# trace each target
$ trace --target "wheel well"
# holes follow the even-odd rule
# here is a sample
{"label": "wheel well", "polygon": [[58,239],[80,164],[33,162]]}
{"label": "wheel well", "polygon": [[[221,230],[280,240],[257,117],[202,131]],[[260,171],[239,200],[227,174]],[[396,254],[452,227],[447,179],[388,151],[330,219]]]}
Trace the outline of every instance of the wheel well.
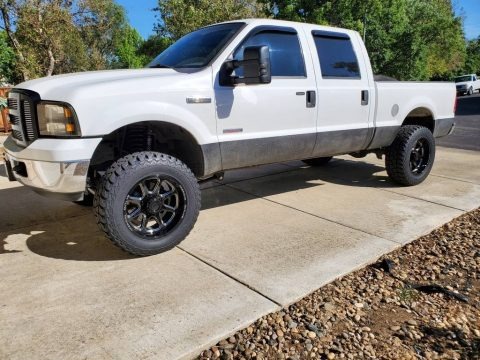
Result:
{"label": "wheel well", "polygon": [[177,158],[186,164],[198,178],[202,176],[204,171],[204,162],[203,153],[201,148],[194,138],[188,131],[181,127],[170,123],[154,121],[146,121],[125,126],[116,130],[110,134],[105,136],[97,147],[91,160],[89,176],[94,178],[97,172],[105,171],[114,162],[122,157],[135,152],[148,151],[154,151],[168,154]]}
{"label": "wheel well", "polygon": [[417,108],[409,113],[401,126],[408,125],[418,125],[426,127],[433,133],[434,131],[435,123],[434,118],[432,113],[429,109],[425,108]]}

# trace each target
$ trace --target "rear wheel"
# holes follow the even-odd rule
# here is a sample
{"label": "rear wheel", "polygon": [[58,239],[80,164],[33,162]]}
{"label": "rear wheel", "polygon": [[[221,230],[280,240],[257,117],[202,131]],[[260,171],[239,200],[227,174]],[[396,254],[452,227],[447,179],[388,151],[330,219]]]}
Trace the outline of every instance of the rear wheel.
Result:
{"label": "rear wheel", "polygon": [[333,157],[319,157],[321,158],[316,158],[303,160],[303,162],[307,164],[308,165],[316,167],[321,166],[323,166],[327,164],[331,161]]}
{"label": "rear wheel", "polygon": [[188,167],[179,160],[171,156],[154,152],[141,152],[129,155],[115,162],[106,173],[95,196],[94,209],[98,224],[112,242],[131,254],[142,256],[157,254],[169,250],[178,244],[189,234],[197,219],[201,203],[199,186],[197,180]]}
{"label": "rear wheel", "polygon": [[392,180],[402,185],[409,186],[416,185],[424,181],[431,171],[435,157],[435,140],[430,130],[421,126],[409,125],[401,128],[393,143],[388,149],[386,153],[386,169],[389,176]]}

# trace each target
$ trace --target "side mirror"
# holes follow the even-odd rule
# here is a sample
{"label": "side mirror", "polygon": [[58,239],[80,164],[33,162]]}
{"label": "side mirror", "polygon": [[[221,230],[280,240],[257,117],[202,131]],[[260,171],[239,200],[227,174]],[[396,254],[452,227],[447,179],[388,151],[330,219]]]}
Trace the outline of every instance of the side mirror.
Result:
{"label": "side mirror", "polygon": [[[225,62],[225,63],[220,74],[220,81],[221,85],[232,86],[239,84],[266,84],[271,83],[271,73],[270,52],[268,46],[251,46],[244,49],[243,60],[234,60]],[[243,77],[232,76],[233,71],[239,68],[243,68]]]}

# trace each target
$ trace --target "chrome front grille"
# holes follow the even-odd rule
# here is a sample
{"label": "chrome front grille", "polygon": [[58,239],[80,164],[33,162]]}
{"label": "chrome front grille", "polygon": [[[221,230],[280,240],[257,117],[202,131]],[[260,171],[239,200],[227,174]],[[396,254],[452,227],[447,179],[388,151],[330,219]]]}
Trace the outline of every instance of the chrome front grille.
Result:
{"label": "chrome front grille", "polygon": [[[35,99],[35,93],[21,90],[19,91],[14,89],[9,94],[8,100],[9,114],[10,121],[12,125],[12,136],[18,145],[24,146],[28,146],[30,142],[34,141],[37,137],[34,104],[39,99]],[[29,96],[32,94],[33,98]]]}
{"label": "chrome front grille", "polygon": [[25,128],[25,133],[27,137],[27,140],[33,141],[35,138],[35,132],[34,128],[33,119],[30,102],[28,101],[22,101],[23,117]]}
{"label": "chrome front grille", "polygon": [[12,125],[19,125],[20,120],[18,116],[11,114],[9,114],[9,120]]}
{"label": "chrome front grille", "polygon": [[8,98],[8,108],[14,110],[18,110],[18,100],[14,98]]}
{"label": "chrome front grille", "polygon": [[18,140],[22,142],[24,141],[23,136],[23,135],[20,131],[16,130],[12,130],[12,134],[13,138]]}

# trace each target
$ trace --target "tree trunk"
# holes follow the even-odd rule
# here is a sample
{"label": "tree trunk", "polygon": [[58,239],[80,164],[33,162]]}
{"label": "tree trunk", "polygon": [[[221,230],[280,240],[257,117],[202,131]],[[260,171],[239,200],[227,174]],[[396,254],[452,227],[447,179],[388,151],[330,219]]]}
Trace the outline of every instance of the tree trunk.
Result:
{"label": "tree trunk", "polygon": [[26,71],[27,66],[25,57],[21,49],[21,46],[13,31],[11,27],[10,15],[6,4],[0,2],[0,10],[4,22],[5,30],[12,44],[17,58],[20,71],[22,76],[22,80],[25,81],[29,80],[29,74],[27,70]]}
{"label": "tree trunk", "polygon": [[56,61],[52,50],[50,46],[48,49],[49,65],[46,76],[52,76],[54,71]]}

